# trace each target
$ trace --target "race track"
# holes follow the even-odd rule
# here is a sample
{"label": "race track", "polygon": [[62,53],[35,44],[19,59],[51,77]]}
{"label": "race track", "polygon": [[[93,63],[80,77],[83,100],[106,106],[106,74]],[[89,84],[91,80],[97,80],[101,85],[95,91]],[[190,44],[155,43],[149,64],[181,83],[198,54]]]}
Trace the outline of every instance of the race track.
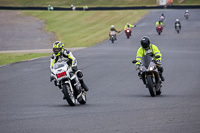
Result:
{"label": "race track", "polygon": [[[123,31],[117,37],[119,38],[113,45],[108,39],[92,47],[75,51],[74,54],[78,60],[78,66],[83,72],[85,81],[90,89],[88,93],[88,103],[85,105],[78,105],[74,107],[70,107],[66,101],[62,100],[63,93],[49,81],[50,72],[49,69],[49,57],[38,59],[31,61],[16,63],[1,67],[0,68],[0,131],[6,133],[96,133],[200,133],[200,79],[199,81],[200,55],[200,10],[190,10],[191,15],[188,21],[183,18],[184,10],[152,10],[150,13],[137,23],[137,27],[133,29],[133,33],[130,39],[126,39]],[[162,92],[161,96],[151,97],[142,82],[138,77],[134,66],[131,62],[135,58],[137,49],[140,47],[140,38],[144,35],[149,36],[153,44],[157,45],[163,55],[164,76],[166,80],[163,84]],[[166,17],[164,22],[165,27],[162,34],[158,36],[155,29],[155,24],[162,12]],[[174,24],[176,18],[179,18],[182,24],[182,29],[180,34],[175,33]]]}

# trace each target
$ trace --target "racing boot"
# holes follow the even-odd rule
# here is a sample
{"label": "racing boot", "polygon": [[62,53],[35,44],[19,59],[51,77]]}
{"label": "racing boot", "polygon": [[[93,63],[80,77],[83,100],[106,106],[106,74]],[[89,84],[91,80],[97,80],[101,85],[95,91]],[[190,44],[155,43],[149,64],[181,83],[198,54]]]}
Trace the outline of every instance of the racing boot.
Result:
{"label": "racing boot", "polygon": [[84,88],[85,91],[88,91],[89,90],[85,83],[84,83],[83,79],[83,75],[81,71],[80,70],[77,74],[77,76],[81,84],[82,88]]}
{"label": "racing boot", "polygon": [[85,91],[88,91],[89,90],[85,83],[84,82],[82,78],[80,81],[82,88],[84,88]]}

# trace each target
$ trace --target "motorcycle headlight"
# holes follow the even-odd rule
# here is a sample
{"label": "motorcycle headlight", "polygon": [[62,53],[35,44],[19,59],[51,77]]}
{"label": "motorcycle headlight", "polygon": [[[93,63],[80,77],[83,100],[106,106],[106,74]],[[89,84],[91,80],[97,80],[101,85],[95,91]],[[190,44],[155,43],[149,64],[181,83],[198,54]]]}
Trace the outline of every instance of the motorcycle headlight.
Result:
{"label": "motorcycle headlight", "polygon": [[149,68],[151,72],[152,71],[154,70],[154,66],[153,66]]}

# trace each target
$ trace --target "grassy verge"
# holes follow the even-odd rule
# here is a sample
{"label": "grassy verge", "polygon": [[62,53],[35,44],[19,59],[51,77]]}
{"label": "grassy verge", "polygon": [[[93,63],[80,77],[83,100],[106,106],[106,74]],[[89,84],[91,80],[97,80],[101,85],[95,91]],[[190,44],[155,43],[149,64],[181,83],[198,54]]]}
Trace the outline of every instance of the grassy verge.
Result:
{"label": "grassy verge", "polygon": [[64,42],[66,47],[70,48],[71,47],[86,47],[91,46],[106,39],[108,39],[108,35],[109,31],[111,25],[114,25],[117,30],[123,30],[123,29],[127,22],[131,23],[135,23],[137,21],[143,16],[149,12],[146,10],[128,10],[126,11],[73,11],[25,11],[25,14],[31,15],[46,21],[45,22],[46,24],[45,30],[53,32],[57,35],[57,40],[60,40]]}
{"label": "grassy verge", "polygon": [[70,7],[71,3],[72,4],[78,7],[78,6],[81,7],[85,5],[96,7],[97,6],[101,7],[104,6],[133,6],[156,5],[156,1],[158,0],[0,0],[1,6],[23,6],[27,7],[29,6],[33,6],[38,7],[36,6],[47,7],[49,5],[55,6],[58,7]]}
{"label": "grassy verge", "polygon": [[[30,15],[31,15],[40,19],[45,20],[46,25],[45,29],[48,31],[54,32],[57,37],[57,40],[60,40],[64,42],[66,47],[70,48],[71,47],[86,47],[91,46],[102,41],[106,39],[108,39],[108,33],[111,25],[115,25],[116,29],[119,30],[123,30],[124,27],[127,22],[131,23],[135,23],[137,21],[143,16],[148,13],[148,11],[136,10],[134,11],[89,11],[91,12],[83,11],[26,11],[23,13]],[[16,62],[28,60],[34,58],[51,55],[48,53],[33,53],[29,54],[21,53],[10,53],[6,54],[0,54],[0,65],[3,65]]]}
{"label": "grassy verge", "polygon": [[200,0],[174,0],[173,4],[174,2],[174,5],[200,5]]}
{"label": "grassy verge", "polygon": [[50,56],[50,53],[33,53],[35,54],[31,53],[0,53],[0,66],[3,65],[4,65],[16,62],[29,60],[30,59],[41,57],[48,56]]}

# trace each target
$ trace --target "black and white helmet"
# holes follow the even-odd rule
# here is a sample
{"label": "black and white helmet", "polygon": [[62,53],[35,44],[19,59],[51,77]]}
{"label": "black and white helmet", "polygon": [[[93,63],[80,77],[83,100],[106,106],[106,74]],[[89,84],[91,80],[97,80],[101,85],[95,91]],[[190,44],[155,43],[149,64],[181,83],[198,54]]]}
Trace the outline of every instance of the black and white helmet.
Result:
{"label": "black and white helmet", "polygon": [[142,37],[140,43],[141,41],[141,46],[145,49],[149,48],[150,42],[150,41],[149,37],[145,36]]}

